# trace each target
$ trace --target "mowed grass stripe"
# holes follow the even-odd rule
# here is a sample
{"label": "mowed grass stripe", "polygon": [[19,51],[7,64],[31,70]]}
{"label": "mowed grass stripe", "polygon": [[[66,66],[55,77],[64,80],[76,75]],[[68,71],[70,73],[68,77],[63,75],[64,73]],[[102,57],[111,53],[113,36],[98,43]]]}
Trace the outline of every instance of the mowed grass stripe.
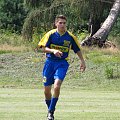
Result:
{"label": "mowed grass stripe", "polygon": [[64,97],[64,93],[61,94],[63,94],[61,100],[63,102],[58,103],[61,105],[59,106],[64,106],[66,108],[68,107],[69,109],[72,105],[73,111],[78,111],[95,112],[120,112],[120,96],[119,92],[114,92],[110,91],[104,92],[106,91],[82,91],[82,93],[79,89],[77,92],[77,90],[73,92],[72,92],[65,96]]}
{"label": "mowed grass stripe", "polygon": [[[63,88],[61,92],[61,94],[57,107],[55,115],[56,120],[73,120],[71,119],[78,120],[120,120],[120,96],[119,92],[115,91],[94,91],[74,89],[69,89],[67,90]],[[41,89],[5,89],[0,88],[0,120],[46,120],[47,107],[45,106],[44,99],[43,90]]]}

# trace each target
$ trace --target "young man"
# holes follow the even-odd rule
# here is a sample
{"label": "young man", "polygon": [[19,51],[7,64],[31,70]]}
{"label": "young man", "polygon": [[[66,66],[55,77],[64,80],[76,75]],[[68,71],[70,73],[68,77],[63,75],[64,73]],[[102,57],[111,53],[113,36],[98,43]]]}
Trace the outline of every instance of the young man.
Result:
{"label": "young man", "polygon": [[[67,20],[65,16],[61,15],[60,15],[56,17],[55,21],[55,25],[57,28],[52,30],[45,34],[43,38],[40,41],[38,45],[46,54],[46,61],[43,69],[44,87],[45,100],[48,108],[48,116],[47,114],[48,120],[54,120],[54,115],[55,107],[59,97],[61,85],[64,79],[69,66],[69,63],[67,62],[70,49],[72,49],[78,56],[81,62],[80,63],[80,70],[83,71],[85,70],[86,66],[85,67],[85,62],[82,55],[80,48],[80,46],[76,37],[66,29],[66,24]],[[51,87],[53,83],[54,85],[53,90],[53,94],[51,94]]]}

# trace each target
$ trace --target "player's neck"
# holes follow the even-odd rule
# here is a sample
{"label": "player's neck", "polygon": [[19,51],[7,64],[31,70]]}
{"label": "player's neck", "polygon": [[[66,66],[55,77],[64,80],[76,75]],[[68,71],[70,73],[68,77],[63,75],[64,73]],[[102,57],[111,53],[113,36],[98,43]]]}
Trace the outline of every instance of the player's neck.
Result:
{"label": "player's neck", "polygon": [[57,31],[60,35],[61,36],[65,34],[66,30],[62,31],[61,31],[57,29]]}

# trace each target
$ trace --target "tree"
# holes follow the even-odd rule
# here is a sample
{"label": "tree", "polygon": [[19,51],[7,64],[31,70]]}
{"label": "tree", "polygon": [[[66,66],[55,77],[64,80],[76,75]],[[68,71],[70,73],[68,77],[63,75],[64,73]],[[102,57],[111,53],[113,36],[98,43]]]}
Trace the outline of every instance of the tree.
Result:
{"label": "tree", "polygon": [[3,0],[1,1],[0,2],[0,28],[9,30],[13,32],[16,31],[21,32],[21,31],[25,17],[26,17],[27,11],[24,7],[23,2],[25,1],[21,0]]}
{"label": "tree", "polygon": [[[82,6],[81,1],[80,2],[76,0],[58,0],[60,1],[56,0],[50,0],[53,1],[49,3],[49,6],[47,6],[45,5],[45,1],[43,0],[41,0],[41,5],[43,6],[38,6],[37,8],[37,5],[35,10],[35,8],[33,4],[32,5],[32,0],[27,0],[25,1],[29,3],[28,5],[32,7],[31,11],[30,12],[27,17],[23,26],[22,34],[24,38],[30,41],[32,40],[32,35],[34,31],[34,29],[36,29],[41,30],[39,29],[44,28],[45,31],[50,29],[53,28],[54,20],[56,16],[56,15],[61,14],[63,14],[67,16],[68,20],[68,27],[69,29],[74,28],[76,28],[73,31],[76,29],[80,28],[79,27],[80,22],[82,21],[80,17],[80,6]],[[76,6],[80,5],[79,6],[79,7]]]}
{"label": "tree", "polygon": [[52,2],[55,0],[24,0],[25,3],[28,7],[36,9],[36,8],[45,7],[50,7]]}
{"label": "tree", "polygon": [[113,26],[117,19],[120,12],[120,0],[115,0],[115,1],[112,7],[108,16],[104,22],[101,26],[99,30],[94,34],[92,36],[88,37],[80,43],[82,44],[80,45],[85,46],[90,46],[96,44],[100,47],[102,47],[106,41],[107,38]]}
{"label": "tree", "polygon": [[[29,8],[30,7],[31,10],[26,20],[25,21],[22,32],[25,39],[32,40],[32,34],[34,30],[35,29],[33,28],[38,29],[44,28],[45,31],[50,29],[52,28],[52,24],[56,15],[59,14],[63,14],[67,16],[68,20],[68,29],[72,29],[73,33],[79,30],[86,29],[87,23],[89,23],[89,27],[90,35],[89,39],[94,37],[91,37],[100,29],[101,25],[101,23],[103,23],[108,14],[110,9],[111,9],[114,0],[107,1],[105,0],[47,0],[46,2],[43,0],[25,0],[25,4],[26,2]],[[82,42],[82,46],[83,45],[87,44],[87,40],[85,40]],[[90,39],[90,44],[88,41],[88,45],[89,45],[93,44]],[[91,12],[88,12],[88,8],[89,10]],[[95,41],[94,43],[96,44]],[[75,28],[73,29],[71,28]],[[94,41],[93,39],[92,41]],[[49,3],[46,3],[47,2]]]}
{"label": "tree", "polygon": [[108,13],[109,8],[110,10],[111,4],[105,3],[101,0],[102,1],[96,0],[98,1],[94,0],[89,0],[89,5],[90,13],[89,22],[88,31],[90,32],[90,36],[94,35],[98,30],[100,28],[101,24],[105,19],[105,17],[107,17],[105,13],[107,12]]}

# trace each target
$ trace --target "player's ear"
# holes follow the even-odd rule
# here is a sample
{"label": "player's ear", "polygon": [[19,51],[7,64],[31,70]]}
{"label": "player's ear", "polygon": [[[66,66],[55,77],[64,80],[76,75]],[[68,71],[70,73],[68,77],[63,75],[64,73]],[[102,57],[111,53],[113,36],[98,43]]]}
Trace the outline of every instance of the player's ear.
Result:
{"label": "player's ear", "polygon": [[56,20],[54,24],[55,26],[56,28],[57,26],[57,22]]}
{"label": "player's ear", "polygon": [[57,19],[56,18],[55,23],[56,28],[59,21],[59,19]]}
{"label": "player's ear", "polygon": [[55,29],[56,28],[55,21],[53,24],[53,29]]}

